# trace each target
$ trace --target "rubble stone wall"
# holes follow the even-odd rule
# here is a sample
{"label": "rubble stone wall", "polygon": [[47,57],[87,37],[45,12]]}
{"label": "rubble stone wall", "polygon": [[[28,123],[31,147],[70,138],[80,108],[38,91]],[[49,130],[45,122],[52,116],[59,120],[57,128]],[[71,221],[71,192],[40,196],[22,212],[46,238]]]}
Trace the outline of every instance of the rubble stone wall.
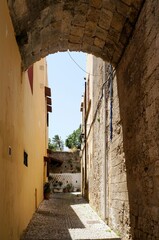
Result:
{"label": "rubble stone wall", "polygon": [[132,239],[138,240],[141,239],[159,239],[159,229],[158,225],[159,217],[159,16],[158,12],[159,6],[159,2],[151,0],[145,2],[131,40],[122,58],[117,70],[118,88],[119,92],[121,124],[123,128],[123,147],[125,155],[125,169],[127,177],[128,197],[130,212],[130,222]]}
{"label": "rubble stone wall", "polygon": [[99,106],[98,108],[99,99],[101,98],[102,94],[102,86],[104,81],[103,76],[103,62],[100,58],[93,57],[93,74],[94,76],[92,81],[93,87],[93,93],[92,106],[93,118],[95,115],[96,110],[97,112],[94,123],[92,129],[91,128],[92,133],[91,137],[93,138],[93,148],[92,146],[93,151],[91,155],[90,163],[89,178],[89,196],[90,204],[102,218],[103,217],[103,213],[104,207],[103,209],[104,201],[103,195],[104,193],[104,183],[103,174],[104,168],[103,170],[104,160],[103,156],[104,154],[104,150],[103,146],[104,134],[103,130],[104,128],[104,121],[103,117],[104,105],[103,97]]}
{"label": "rubble stone wall", "polygon": [[[119,102],[117,87],[117,81],[115,73],[116,72],[110,71],[110,65],[103,62],[100,58],[93,57],[94,76],[93,83],[93,106],[92,104],[94,115],[97,110],[97,114],[91,131],[93,132],[93,150],[89,174],[89,196],[90,204],[105,221],[119,234],[128,239],[130,230],[129,223],[129,207],[127,187],[127,182],[125,162],[125,157],[123,147],[123,135],[120,115]],[[101,97],[101,102],[98,108],[99,99],[100,99]],[[112,123],[112,131],[111,128],[111,121]],[[104,97],[106,102],[104,104]],[[105,94],[103,93],[105,88]]]}
{"label": "rubble stone wall", "polygon": [[56,152],[52,152],[51,157],[56,160],[54,161],[53,159],[49,164],[49,169],[50,173],[80,173],[81,171],[81,161],[79,153],[79,151],[69,152],[64,151],[58,152],[58,151]]}
{"label": "rubble stone wall", "polygon": [[[113,133],[112,140],[110,140],[110,96],[108,97],[107,106],[107,120],[106,124],[107,140],[107,148],[106,156],[108,176],[107,180],[106,201],[106,219],[109,225],[120,235],[123,240],[159,239],[159,230],[158,226],[159,216],[159,137],[159,55],[159,16],[158,12],[159,2],[151,0],[145,2],[131,39],[117,68],[116,73],[113,79],[112,117],[113,125]],[[103,138],[102,132],[104,124],[97,119],[103,119],[103,114],[101,108],[98,109],[98,116],[93,127],[93,140],[94,144],[93,153],[93,159],[91,171],[90,192],[90,202],[99,214],[102,216],[103,212],[103,198],[102,194],[104,181],[103,170],[104,163],[102,146]],[[97,79],[95,80],[95,100],[99,96]],[[101,62],[97,58],[96,61]]]}
{"label": "rubble stone wall", "polygon": [[[107,150],[107,163],[108,179],[107,183],[108,185],[107,208],[107,214],[108,224],[121,236],[123,240],[129,239],[130,235],[129,205],[128,196],[127,179],[125,161],[125,155],[123,147],[123,132],[120,113],[119,102],[117,87],[117,83],[116,74],[112,79],[112,90],[113,94],[112,101],[112,117],[110,113],[111,111],[111,102],[110,91],[109,89],[108,107],[107,130],[108,135],[107,136],[108,143]],[[110,126],[112,120],[112,136],[111,138]]]}

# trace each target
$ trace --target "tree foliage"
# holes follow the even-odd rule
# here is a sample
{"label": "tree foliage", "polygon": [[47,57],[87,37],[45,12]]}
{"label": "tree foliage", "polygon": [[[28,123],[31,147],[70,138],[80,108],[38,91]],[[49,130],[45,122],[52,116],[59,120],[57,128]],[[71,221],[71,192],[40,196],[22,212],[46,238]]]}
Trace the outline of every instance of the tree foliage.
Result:
{"label": "tree foliage", "polygon": [[65,141],[65,144],[68,148],[73,149],[73,148],[80,149],[81,145],[81,128],[80,126],[77,130],[73,131],[73,133],[69,135]]}
{"label": "tree foliage", "polygon": [[50,150],[57,151],[63,151],[64,149],[64,143],[60,136],[59,135],[55,135],[52,139],[52,141],[49,137],[48,143],[48,147]]}

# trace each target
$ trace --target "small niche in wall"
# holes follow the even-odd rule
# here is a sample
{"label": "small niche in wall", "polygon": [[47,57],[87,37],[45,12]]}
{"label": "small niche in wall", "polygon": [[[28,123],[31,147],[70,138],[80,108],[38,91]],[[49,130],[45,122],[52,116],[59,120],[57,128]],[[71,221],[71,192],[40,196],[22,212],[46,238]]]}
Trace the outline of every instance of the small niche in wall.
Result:
{"label": "small niche in wall", "polygon": [[23,162],[26,167],[28,167],[28,155],[24,150],[24,161]]}
{"label": "small niche in wall", "polygon": [[9,156],[13,155],[12,154],[12,151],[11,146],[9,146],[8,151]]}
{"label": "small niche in wall", "polygon": [[49,114],[47,112],[47,127],[49,127]]}

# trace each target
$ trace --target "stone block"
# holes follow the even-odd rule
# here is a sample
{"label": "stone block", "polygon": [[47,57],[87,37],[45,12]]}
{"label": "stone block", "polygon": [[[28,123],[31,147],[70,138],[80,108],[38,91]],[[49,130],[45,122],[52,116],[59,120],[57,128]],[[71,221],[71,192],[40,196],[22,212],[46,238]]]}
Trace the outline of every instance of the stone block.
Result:
{"label": "stone block", "polygon": [[69,37],[69,41],[70,43],[81,44],[82,42],[82,38],[79,36],[70,35]]}
{"label": "stone block", "polygon": [[93,38],[88,36],[88,35],[85,34],[83,38],[85,43],[88,44],[90,45],[88,46],[92,46],[94,41],[94,39]]}
{"label": "stone block", "polygon": [[86,23],[86,16],[84,15],[79,14],[75,15],[73,20],[72,21],[72,25],[83,27],[85,27]]}
{"label": "stone block", "polygon": [[123,28],[125,22],[125,18],[121,15],[119,14],[117,14],[113,16],[111,23],[112,28],[116,29],[118,32],[121,32]]}
{"label": "stone block", "polygon": [[97,23],[99,19],[100,13],[100,11],[95,8],[91,7],[93,8],[89,8],[87,15],[87,21],[89,21]]}
{"label": "stone block", "polygon": [[108,32],[99,27],[97,27],[96,30],[95,34],[96,33],[95,35],[100,39],[104,40],[105,42],[107,34],[107,33]]}
{"label": "stone block", "polygon": [[90,5],[96,8],[101,8],[102,4],[103,1],[101,0],[91,0],[90,3]]}
{"label": "stone block", "polygon": [[81,27],[73,26],[71,28],[71,35],[76,36],[83,37],[84,33],[84,31],[85,29]]}
{"label": "stone block", "polygon": [[89,21],[86,23],[85,30],[85,34],[91,37],[95,36],[96,26],[97,26],[96,23]]}
{"label": "stone block", "polygon": [[102,40],[98,38],[95,38],[94,41],[94,45],[102,49],[103,49],[104,45],[105,45],[105,41]]}
{"label": "stone block", "polygon": [[99,24],[98,22],[99,27],[100,27],[105,30],[109,30],[112,19],[113,14],[112,13],[111,11],[103,9],[100,13],[100,15]]}

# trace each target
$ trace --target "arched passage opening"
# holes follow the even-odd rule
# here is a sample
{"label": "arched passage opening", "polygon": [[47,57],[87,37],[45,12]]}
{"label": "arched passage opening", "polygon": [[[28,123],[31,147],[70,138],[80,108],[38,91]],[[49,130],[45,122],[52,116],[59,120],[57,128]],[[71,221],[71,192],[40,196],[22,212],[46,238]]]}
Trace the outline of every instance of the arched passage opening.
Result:
{"label": "arched passage opening", "polygon": [[16,39],[19,46],[22,59],[22,65],[24,70],[41,58],[58,51],[67,51],[68,48],[71,51],[81,51],[89,53],[101,58],[106,61],[111,63],[113,66],[117,64],[128,42],[142,5],[143,1],[120,1],[115,1],[107,0],[109,1],[97,0],[85,1],[81,0],[75,1],[74,0],[68,1],[67,0],[63,1],[60,0],[56,1],[37,1],[25,0],[23,1],[8,1],[10,12],[14,27]]}

